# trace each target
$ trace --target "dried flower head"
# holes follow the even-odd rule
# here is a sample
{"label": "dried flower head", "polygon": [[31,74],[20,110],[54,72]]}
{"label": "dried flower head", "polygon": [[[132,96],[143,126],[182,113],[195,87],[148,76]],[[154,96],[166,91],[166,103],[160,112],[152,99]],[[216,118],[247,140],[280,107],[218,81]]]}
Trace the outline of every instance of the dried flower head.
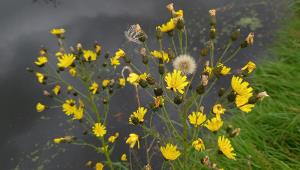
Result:
{"label": "dried flower head", "polygon": [[131,25],[128,30],[124,32],[125,37],[126,37],[129,42],[135,42],[133,43],[141,44],[142,42],[141,43],[140,38],[144,35],[146,35],[141,28],[139,24],[133,24],[135,25]]}
{"label": "dried flower head", "polygon": [[216,16],[216,9],[210,9],[209,12],[210,16],[212,16],[212,17]]}
{"label": "dried flower head", "polygon": [[194,58],[189,55],[183,54],[185,55],[181,55],[175,58],[174,62],[173,60],[173,65],[174,69],[179,70],[184,74],[186,75],[189,74],[193,74],[195,72],[196,68],[196,63],[194,59]]}
{"label": "dried flower head", "polygon": [[258,93],[256,97],[257,99],[262,100],[266,97],[270,97],[269,96],[266,91],[264,91],[259,93]]}
{"label": "dried flower head", "polygon": [[246,41],[248,45],[253,45],[254,41],[254,32],[250,32],[247,37],[245,41]]}

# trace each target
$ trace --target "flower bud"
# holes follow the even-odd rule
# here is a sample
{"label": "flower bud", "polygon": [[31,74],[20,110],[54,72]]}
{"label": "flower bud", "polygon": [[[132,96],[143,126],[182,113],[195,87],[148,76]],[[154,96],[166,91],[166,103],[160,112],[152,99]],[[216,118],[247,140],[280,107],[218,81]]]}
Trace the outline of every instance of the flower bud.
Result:
{"label": "flower bud", "polygon": [[183,101],[183,97],[179,95],[176,95],[174,98],[174,103],[178,105],[182,103]]}
{"label": "flower bud", "polygon": [[232,41],[236,41],[240,36],[240,29],[238,29],[231,34],[231,39]]}
{"label": "flower bud", "polygon": [[232,91],[227,97],[228,101],[231,102],[235,101],[236,96]]}
{"label": "flower bud", "polygon": [[220,88],[218,92],[218,96],[221,97],[224,95],[225,91],[225,89],[224,88]]}
{"label": "flower bud", "polygon": [[154,92],[155,96],[161,96],[163,93],[163,89],[159,87],[155,87],[157,88],[154,88]]}
{"label": "flower bud", "polygon": [[150,85],[154,85],[155,83],[155,81],[153,77],[149,75],[149,77],[148,75],[146,79],[148,84]]}
{"label": "flower bud", "polygon": [[184,22],[183,18],[179,18],[177,21],[176,27],[178,30],[182,30],[184,27]]}
{"label": "flower bud", "polygon": [[208,55],[208,53],[209,49],[206,47],[200,50],[200,56],[202,56],[203,57]]}
{"label": "flower bud", "polygon": [[110,52],[106,52],[104,56],[105,59],[108,59],[110,54],[108,53]]}
{"label": "flower bud", "polygon": [[165,72],[164,64],[159,64],[159,69],[158,67],[159,73],[159,74],[163,75]]}
{"label": "flower bud", "polygon": [[147,81],[142,79],[139,81],[139,85],[143,88],[146,88],[148,85]]}
{"label": "flower bud", "polygon": [[31,68],[29,66],[28,68],[27,66],[26,71],[27,71],[31,73],[35,71]]}
{"label": "flower bud", "polygon": [[146,56],[142,56],[142,60],[143,64],[146,64],[144,65],[148,64],[148,56],[144,55]]}
{"label": "flower bud", "polygon": [[105,62],[101,65],[104,67],[108,66],[107,65],[107,62]]}
{"label": "flower bud", "polygon": [[77,51],[82,51],[82,44],[81,43],[77,43],[76,48]]}
{"label": "flower bud", "polygon": [[213,26],[211,26],[210,31],[210,37],[211,39],[215,39],[216,37],[216,28]]}
{"label": "flower bud", "polygon": [[205,87],[201,84],[196,88],[196,92],[200,95],[202,95],[205,91]]}
{"label": "flower bud", "polygon": [[256,96],[253,96],[249,98],[248,103],[251,104],[255,104],[258,100]]}
{"label": "flower bud", "polygon": [[156,36],[157,40],[161,40],[162,38],[163,33],[162,33],[160,28],[158,27],[156,27]]}
{"label": "flower bud", "polygon": [[129,57],[125,56],[124,58],[123,56],[125,63],[131,63],[131,59]]}

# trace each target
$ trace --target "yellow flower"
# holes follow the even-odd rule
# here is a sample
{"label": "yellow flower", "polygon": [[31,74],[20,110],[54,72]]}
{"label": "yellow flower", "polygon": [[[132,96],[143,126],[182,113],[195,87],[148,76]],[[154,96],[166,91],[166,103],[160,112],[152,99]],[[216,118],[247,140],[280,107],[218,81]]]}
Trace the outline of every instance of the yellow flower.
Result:
{"label": "yellow flower", "polygon": [[164,158],[168,160],[175,160],[181,155],[180,151],[177,150],[177,146],[176,146],[172,144],[168,143],[165,147],[161,146],[160,149],[161,152]]}
{"label": "yellow flower", "polygon": [[75,67],[73,67],[69,69],[69,72],[71,76],[75,77],[77,73],[77,71]]}
{"label": "yellow flower", "polygon": [[130,148],[134,148],[135,144],[137,143],[138,144],[138,148],[140,148],[139,137],[137,134],[132,133],[130,134],[129,135],[129,136],[126,141],[126,144],[129,144]]}
{"label": "yellow flower", "polygon": [[45,110],[46,108],[46,106],[39,102],[39,103],[36,104],[36,110],[37,112],[41,112]]}
{"label": "yellow flower", "polygon": [[204,71],[203,72],[208,74],[208,76],[212,76],[213,70],[213,68],[207,65],[204,67]]}
{"label": "yellow flower", "polygon": [[159,52],[161,51],[157,51],[155,50],[151,52],[151,55],[156,58],[163,60],[163,62],[167,62],[168,64],[169,60],[169,56],[168,53],[167,53],[163,51]]}
{"label": "yellow flower", "polygon": [[105,88],[109,85],[110,82],[111,81],[106,79],[102,81],[102,87]]}
{"label": "yellow flower", "polygon": [[218,139],[218,145],[219,149],[227,158],[235,160],[236,158],[235,159],[236,154],[232,152],[234,151],[234,150],[229,140],[230,139],[228,139],[223,136],[219,136]]}
{"label": "yellow flower", "polygon": [[142,73],[144,74],[139,75],[135,73],[130,73],[127,79],[127,81],[133,85],[137,86],[138,85],[140,80],[143,79],[141,80],[146,80],[146,79],[148,75],[147,73]]}
{"label": "yellow flower", "polygon": [[58,95],[60,93],[61,87],[60,85],[56,85],[52,90],[55,95]]}
{"label": "yellow flower", "polygon": [[41,66],[40,67],[45,65],[48,61],[48,58],[44,56],[40,56],[36,59],[38,60],[34,62],[37,66]]}
{"label": "yellow flower", "polygon": [[127,156],[124,152],[124,154],[122,154],[121,159],[121,161],[127,161]]}
{"label": "yellow flower", "polygon": [[76,108],[75,103],[76,102],[72,99],[67,99],[62,106],[62,109],[65,114],[69,116],[69,115],[73,114]]}
{"label": "yellow flower", "polygon": [[104,166],[102,163],[98,162],[97,164],[96,162],[95,169],[96,170],[103,170]]}
{"label": "yellow flower", "polygon": [[58,138],[54,138],[53,141],[54,143],[59,144],[63,142],[64,140],[64,138],[62,137]]}
{"label": "yellow flower", "polygon": [[100,123],[95,123],[93,127],[92,128],[94,135],[98,137],[103,137],[106,133],[107,131],[105,126]]}
{"label": "yellow flower", "polygon": [[247,73],[249,73],[253,72],[256,68],[256,64],[254,62],[250,61],[240,70],[247,71]]}
{"label": "yellow flower", "polygon": [[210,130],[210,131],[215,132],[217,131],[222,127],[223,123],[222,119],[219,117],[215,117],[210,120],[208,120],[204,126]]}
{"label": "yellow flower", "polygon": [[117,49],[119,50],[115,52],[115,57],[120,58],[121,57],[125,57],[126,53],[121,49]]}
{"label": "yellow flower", "polygon": [[160,32],[169,32],[175,29],[176,27],[176,22],[172,17],[168,22],[160,26],[157,27],[162,31]]}
{"label": "yellow flower", "polygon": [[46,77],[44,76],[45,75],[39,72],[36,72],[36,76],[38,80],[38,82],[42,84],[45,83]]}
{"label": "yellow flower", "polygon": [[192,142],[192,146],[198,151],[201,151],[205,150],[205,146],[203,140],[200,138],[198,138],[198,139]]}
{"label": "yellow flower", "polygon": [[144,121],[144,117],[147,111],[147,109],[143,107],[138,107],[137,111],[133,112],[130,117],[129,120],[130,124],[137,124],[133,121],[135,121],[135,118],[139,123],[143,123]]}
{"label": "yellow flower", "polygon": [[74,55],[75,54],[64,54],[60,57],[58,57],[59,62],[57,64],[58,67],[61,68],[67,68],[72,65],[74,61],[76,58]]}
{"label": "yellow flower", "polygon": [[54,35],[58,35],[57,36],[61,35],[65,33],[65,29],[61,28],[55,28],[51,30],[50,29],[50,33]]}
{"label": "yellow flower", "polygon": [[114,66],[115,69],[118,65],[120,65],[119,57],[112,57],[114,58],[110,58],[111,67],[112,66]]}
{"label": "yellow flower", "polygon": [[183,16],[183,10],[179,10],[174,13],[175,15],[175,17],[178,17],[182,18]]}
{"label": "yellow flower", "polygon": [[188,84],[187,80],[186,82],[187,77],[182,75],[181,72],[182,71],[174,70],[173,73],[167,73],[166,77],[165,75],[165,80],[167,84],[167,87],[165,88],[173,90],[175,92],[177,91],[182,94],[184,93],[184,89]]}
{"label": "yellow flower", "polygon": [[202,124],[202,123],[206,121],[206,115],[201,112],[192,112],[188,117],[190,123],[192,124],[196,127],[197,127]]}
{"label": "yellow flower", "polygon": [[94,82],[90,85],[89,90],[92,94],[96,94],[98,90],[99,85],[97,84],[99,83]]}
{"label": "yellow flower", "polygon": [[122,88],[123,87],[126,85],[126,82],[125,78],[119,78],[119,84]]}
{"label": "yellow flower", "polygon": [[130,73],[127,79],[128,82],[136,86],[138,85],[139,81],[139,75],[135,73],[131,72],[133,73]]}
{"label": "yellow flower", "polygon": [[224,65],[220,63],[219,63],[217,67],[219,70],[219,74],[224,75],[222,76],[230,74],[231,68]]}
{"label": "yellow flower", "polygon": [[243,81],[243,79],[239,77],[235,76],[233,76],[231,82],[232,89],[239,95],[249,95],[251,94],[252,96],[252,90],[254,90],[250,87],[248,87],[249,85],[249,83],[245,81]]}
{"label": "yellow flower", "polygon": [[81,120],[83,118],[84,110],[84,105],[83,101],[79,99],[79,104],[78,108],[75,107],[73,115],[73,119],[76,120]]}
{"label": "yellow flower", "polygon": [[119,136],[119,134],[117,131],[116,133],[108,138],[108,140],[110,143],[114,143]]}
{"label": "yellow flower", "polygon": [[247,95],[242,95],[244,96],[237,95],[235,99],[236,106],[241,110],[247,113],[251,111],[252,111],[252,108],[256,105],[252,104],[248,104],[248,101],[249,99],[252,95],[251,96]]}
{"label": "yellow flower", "polygon": [[62,56],[64,54],[60,51],[59,51],[55,53],[55,55],[57,58]]}
{"label": "yellow flower", "polygon": [[227,109],[223,108],[221,104],[215,104],[213,107],[213,113],[217,114],[216,115],[216,116],[220,116],[222,113],[223,115],[226,110]]}
{"label": "yellow flower", "polygon": [[102,46],[97,43],[95,45],[95,51],[97,55],[100,55],[102,48]]}
{"label": "yellow flower", "polygon": [[86,62],[87,61],[95,61],[97,58],[97,54],[94,52],[90,50],[83,50],[83,56]]}

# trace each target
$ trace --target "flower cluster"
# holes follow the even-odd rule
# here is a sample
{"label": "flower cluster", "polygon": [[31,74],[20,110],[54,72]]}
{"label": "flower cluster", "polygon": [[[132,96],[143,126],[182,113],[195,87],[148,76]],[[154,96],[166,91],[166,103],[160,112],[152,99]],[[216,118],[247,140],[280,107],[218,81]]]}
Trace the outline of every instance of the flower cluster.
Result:
{"label": "flower cluster", "polygon": [[[86,164],[100,170],[106,167],[112,169],[117,168],[126,169],[134,167],[131,157],[134,149],[142,149],[147,161],[143,169],[152,169],[151,160],[153,155],[161,155],[164,166],[168,166],[172,169],[201,169],[205,168],[220,169],[222,165],[208,161],[211,156],[217,161],[220,157],[215,155],[220,154],[231,160],[239,159],[239,155],[234,151],[239,149],[233,142],[240,132],[239,128],[227,128],[225,114],[241,111],[247,113],[252,111],[258,101],[267,96],[266,92],[256,93],[254,89],[250,84],[250,75],[256,68],[255,62],[250,61],[239,68],[231,68],[227,66],[240,51],[254,44],[254,33],[250,33],[245,39],[239,42],[240,34],[240,29],[233,32],[220,56],[216,56],[217,17],[217,10],[213,9],[209,11],[210,19],[210,25],[208,41],[199,52],[199,56],[192,56],[188,51],[187,32],[183,10],[175,10],[174,5],[170,3],[167,8],[171,15],[167,22],[155,27],[156,39],[158,45],[150,48],[147,41],[149,37],[139,24],[133,25],[124,33],[129,42],[133,42],[138,45],[143,65],[138,65],[131,60],[125,49],[117,49],[112,56],[108,53],[102,55],[102,46],[96,42],[92,48],[84,48],[80,43],[69,49],[64,49],[65,29],[54,29],[50,31],[58,39],[59,49],[54,56],[57,61],[54,68],[49,59],[50,55],[43,46],[39,55],[34,63],[38,68],[29,70],[35,73],[38,82],[44,85],[52,86],[50,92],[45,90],[44,95],[56,101],[59,105],[49,106],[38,102],[36,106],[37,113],[49,109],[60,108],[65,115],[73,121],[78,121],[86,127],[85,132],[95,137],[101,143],[95,145],[72,136],[56,137],[53,141],[57,144],[65,143],[78,144],[91,147],[105,156],[106,160],[95,164],[90,161]],[[128,145],[130,151],[123,151],[118,160],[111,160],[115,144],[122,134],[111,129],[108,121],[111,97],[121,88],[128,85],[128,89],[133,88],[135,92],[132,96],[133,100],[125,101],[136,108],[128,114],[127,123],[130,129],[125,140],[120,142]],[[231,85],[221,84],[219,80],[227,80],[231,78]],[[72,78],[81,82],[77,84],[72,84],[67,80]],[[148,100],[142,100],[141,94],[148,95]],[[215,101],[208,97],[208,94],[217,96]],[[233,49],[233,43],[239,43],[237,49]],[[214,88],[219,83],[223,87],[219,89]],[[130,157],[130,162],[127,161],[127,153]],[[78,87],[80,83],[84,87]]]}

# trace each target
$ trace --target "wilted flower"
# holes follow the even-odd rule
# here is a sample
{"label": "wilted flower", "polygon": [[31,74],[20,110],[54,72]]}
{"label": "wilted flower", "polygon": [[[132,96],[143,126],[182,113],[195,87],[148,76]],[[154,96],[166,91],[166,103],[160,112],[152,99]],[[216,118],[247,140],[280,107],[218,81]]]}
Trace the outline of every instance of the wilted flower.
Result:
{"label": "wilted flower", "polygon": [[256,97],[257,98],[260,100],[262,100],[266,97],[270,97],[269,96],[266,91],[265,91],[258,93]]}
{"label": "wilted flower", "polygon": [[124,34],[128,41],[133,42],[139,44],[143,43],[140,41],[141,37],[146,36],[146,35],[142,29],[141,28],[139,24],[134,24],[136,25],[131,25],[128,30],[124,32]]}
{"label": "wilted flower", "polygon": [[212,17],[216,16],[216,9],[213,9],[209,10],[209,12],[210,16],[214,16]]}
{"label": "wilted flower", "polygon": [[254,41],[254,32],[250,32],[247,37],[245,41],[246,41],[248,45],[253,45]]}

